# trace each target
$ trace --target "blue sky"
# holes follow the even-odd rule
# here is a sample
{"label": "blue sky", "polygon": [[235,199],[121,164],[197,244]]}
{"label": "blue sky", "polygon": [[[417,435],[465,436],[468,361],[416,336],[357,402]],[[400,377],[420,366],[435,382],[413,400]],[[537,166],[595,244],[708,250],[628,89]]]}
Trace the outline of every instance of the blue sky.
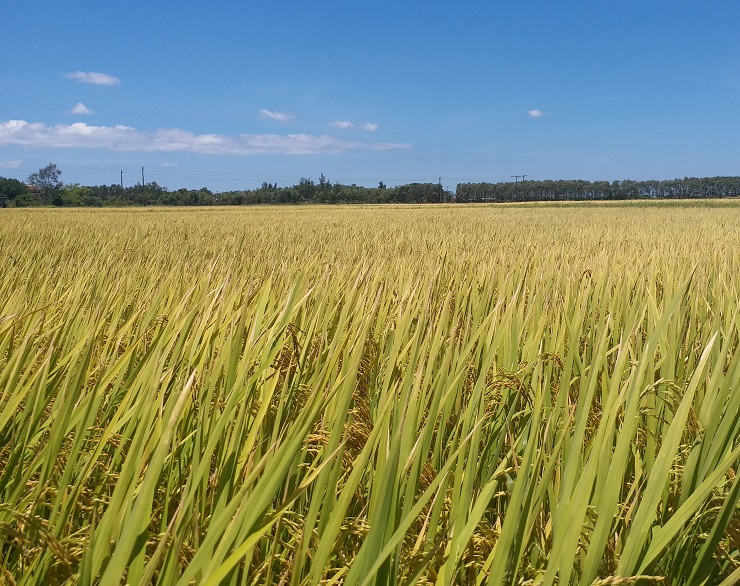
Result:
{"label": "blue sky", "polygon": [[686,1],[437,2],[401,1],[147,2],[39,1],[3,3],[0,13],[6,34],[0,36],[0,175],[23,179],[50,161],[58,164],[65,182],[116,184],[123,168],[125,186],[140,181],[143,165],[146,179],[174,189],[205,187],[215,190],[254,188],[267,181],[289,186],[303,177],[370,185],[442,180],[449,189],[464,181],[507,181],[514,173],[532,179],[664,179],[688,176],[740,175],[740,2]]}

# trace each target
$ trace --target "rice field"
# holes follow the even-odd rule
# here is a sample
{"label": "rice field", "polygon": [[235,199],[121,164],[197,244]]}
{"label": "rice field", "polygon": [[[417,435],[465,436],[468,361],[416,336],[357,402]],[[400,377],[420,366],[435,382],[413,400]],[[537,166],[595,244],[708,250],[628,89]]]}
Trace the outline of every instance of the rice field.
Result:
{"label": "rice field", "polygon": [[658,584],[727,586],[740,582],[740,203],[706,200],[698,203],[380,207],[298,207],[233,209],[0,210],[0,584],[393,585],[397,584],[554,585]]}

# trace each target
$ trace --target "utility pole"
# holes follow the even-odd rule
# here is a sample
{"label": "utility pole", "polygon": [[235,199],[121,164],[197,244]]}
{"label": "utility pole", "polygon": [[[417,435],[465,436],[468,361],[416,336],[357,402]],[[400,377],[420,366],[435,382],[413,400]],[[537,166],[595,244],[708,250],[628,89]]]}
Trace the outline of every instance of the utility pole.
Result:
{"label": "utility pole", "polygon": [[141,169],[142,173],[142,187],[146,186],[145,185],[144,176],[144,169],[143,165]]}
{"label": "utility pole", "polygon": [[121,168],[120,175],[120,181],[121,189],[123,189],[123,171]]}
{"label": "utility pole", "polygon": [[443,197],[442,182],[441,184],[442,179],[443,178],[439,177],[439,187],[440,203],[443,203]]}
{"label": "utility pole", "polygon": [[523,184],[527,175],[512,175],[511,177],[515,178],[515,192],[516,198],[518,201],[519,197],[518,184],[518,179],[521,177]]}
{"label": "utility pole", "polygon": [[515,178],[515,200],[518,200],[518,181],[519,177],[522,177],[519,175],[512,175],[511,177]]}

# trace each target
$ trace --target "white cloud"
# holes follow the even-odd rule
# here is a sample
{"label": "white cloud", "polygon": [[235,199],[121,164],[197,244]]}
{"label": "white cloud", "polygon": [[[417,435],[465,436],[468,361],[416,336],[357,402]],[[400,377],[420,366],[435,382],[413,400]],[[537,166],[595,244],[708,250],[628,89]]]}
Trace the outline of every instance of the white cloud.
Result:
{"label": "white cloud", "polygon": [[528,111],[528,115],[531,117],[536,118],[541,117],[543,116],[543,112],[541,110],[537,109],[533,109]]}
{"label": "white cloud", "polygon": [[234,136],[215,134],[197,134],[181,129],[161,129],[151,132],[143,132],[124,125],[108,126],[94,126],[79,122],[68,125],[48,125],[44,123],[32,123],[22,120],[0,121],[0,146],[11,145],[44,148],[95,148],[118,151],[161,152],[181,152],[220,155],[287,154],[332,154],[361,149],[378,151],[383,150],[411,148],[410,143],[392,143],[349,141],[326,135],[292,134],[241,134]]}
{"label": "white cloud", "polygon": [[333,128],[340,129],[350,129],[354,127],[354,124],[350,121],[339,120],[328,123],[330,124],[328,125]]}
{"label": "white cloud", "polygon": [[13,160],[9,161],[0,161],[0,168],[5,169],[16,169],[22,166],[23,162],[22,160]]}
{"label": "white cloud", "polygon": [[286,122],[294,119],[295,117],[292,115],[287,113],[275,112],[266,109],[262,109],[258,112],[261,118],[274,120],[282,122]]}
{"label": "white cloud", "polygon": [[97,85],[117,85],[121,83],[119,78],[104,73],[88,72],[76,71],[65,75],[66,78],[72,79],[81,83],[87,83]]}
{"label": "white cloud", "polygon": [[82,103],[78,102],[68,113],[78,115],[90,115],[94,114],[94,111],[88,108]]}
{"label": "white cloud", "polygon": [[367,122],[362,124],[363,131],[364,130],[369,132],[373,132],[375,131],[379,128],[379,124]]}

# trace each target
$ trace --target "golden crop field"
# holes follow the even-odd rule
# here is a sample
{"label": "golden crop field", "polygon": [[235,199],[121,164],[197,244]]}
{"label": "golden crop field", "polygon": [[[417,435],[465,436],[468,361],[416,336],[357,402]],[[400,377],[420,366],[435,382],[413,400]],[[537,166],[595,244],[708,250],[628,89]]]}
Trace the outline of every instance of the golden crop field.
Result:
{"label": "golden crop field", "polygon": [[740,308],[740,204],[733,202],[383,207],[303,207],[212,209],[0,210],[0,582],[11,584],[260,584],[303,585],[479,584],[498,585],[736,584],[740,579]]}

